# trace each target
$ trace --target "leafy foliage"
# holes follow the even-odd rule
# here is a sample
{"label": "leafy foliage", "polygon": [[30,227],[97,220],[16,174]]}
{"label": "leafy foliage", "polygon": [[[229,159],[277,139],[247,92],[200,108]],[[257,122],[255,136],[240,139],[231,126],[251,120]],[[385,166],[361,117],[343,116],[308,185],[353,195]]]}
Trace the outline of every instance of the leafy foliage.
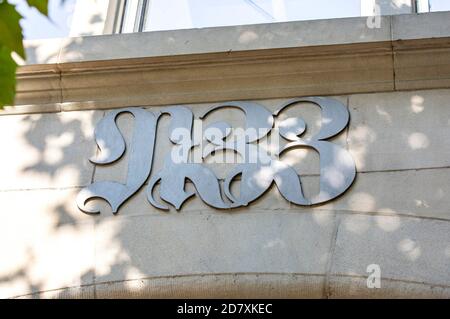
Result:
{"label": "leafy foliage", "polygon": [[11,104],[14,102],[15,88],[16,83],[15,74],[17,65],[11,56],[11,52],[4,46],[0,46],[0,108],[7,104]]}
{"label": "leafy foliage", "polygon": [[47,16],[48,14],[48,0],[27,0],[27,2],[30,7],[34,7],[43,14]]}
{"label": "leafy foliage", "polygon": [[[22,29],[19,23],[22,17],[17,11],[15,6],[11,4],[6,0],[0,0],[0,110],[5,105],[12,105],[14,101],[16,80],[15,76],[17,64],[10,55],[14,52],[24,59],[26,58],[23,43]],[[34,7],[42,13],[48,16],[48,0],[27,0],[27,2],[30,7]]]}
{"label": "leafy foliage", "polygon": [[19,22],[22,17],[16,10],[15,6],[12,5],[5,1],[2,3],[0,3],[0,45],[10,49],[18,54],[23,58],[25,58],[25,52],[24,54],[22,31]]}

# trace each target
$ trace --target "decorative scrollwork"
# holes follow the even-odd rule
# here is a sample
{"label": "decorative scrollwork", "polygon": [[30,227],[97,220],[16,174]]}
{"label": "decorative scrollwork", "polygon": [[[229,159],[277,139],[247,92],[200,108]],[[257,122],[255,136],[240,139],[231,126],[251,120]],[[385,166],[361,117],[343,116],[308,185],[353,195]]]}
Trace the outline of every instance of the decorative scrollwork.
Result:
{"label": "decorative scrollwork", "polygon": [[[314,205],[328,201],[338,196],[346,191],[352,183],[356,175],[355,163],[350,153],[345,149],[337,145],[326,140],[340,133],[347,126],[349,119],[349,113],[346,107],[338,101],[330,98],[316,97],[308,97],[291,100],[281,106],[274,114],[278,115],[285,109],[300,102],[310,102],[320,107],[322,118],[320,131],[314,136],[307,140],[300,138],[298,132],[298,127],[287,128],[281,132],[285,138],[291,141],[278,152],[279,155],[293,148],[304,147],[315,149],[319,154],[320,162],[320,193],[308,201],[308,205]],[[303,198],[295,199],[289,201],[295,204],[303,205]]]}
{"label": "decorative scrollwork", "polygon": [[174,150],[166,155],[163,169],[151,178],[148,188],[147,195],[148,200],[153,206],[167,211],[169,207],[156,201],[153,196],[153,191],[157,183],[160,182],[160,198],[171,204],[178,210],[187,199],[195,195],[193,191],[189,192],[185,190],[186,181],[189,180],[193,183],[199,195],[206,203],[215,208],[223,209],[230,207],[221,199],[219,182],[214,173],[209,169],[197,163],[188,163],[188,156],[189,152],[194,145],[191,138],[193,116],[191,110],[181,106],[177,107],[170,107],[165,112],[171,115],[170,138],[175,145]]}
{"label": "decorative scrollwork", "polygon": [[[197,194],[206,203],[215,208],[226,209],[249,205],[253,201],[263,195],[271,185],[275,184],[282,196],[287,200],[298,205],[314,205],[328,201],[344,193],[351,185],[356,175],[355,162],[348,151],[328,140],[343,131],[348,124],[349,116],[347,108],[337,100],[320,97],[308,97],[291,100],[281,105],[274,114],[258,103],[240,101],[217,104],[199,117],[203,119],[213,112],[218,112],[227,108],[236,108],[245,114],[245,133],[234,140],[229,139],[232,127],[229,123],[222,121],[213,123],[206,128],[204,135],[209,147],[203,150],[202,160],[219,150],[231,150],[239,154],[242,160],[223,180],[223,192],[226,199],[222,197],[221,183],[212,170],[200,163],[190,160],[189,154],[198,143],[193,142],[192,130],[194,117],[192,111],[184,106],[171,106],[156,114],[140,108],[129,108],[111,111],[96,125],[95,136],[99,151],[98,156],[90,161],[98,165],[110,164],[120,159],[126,150],[125,142],[116,124],[117,117],[123,113],[131,113],[134,117],[133,137],[129,146],[130,152],[128,163],[127,179],[125,184],[112,181],[98,181],[83,189],[77,197],[77,204],[82,211],[89,213],[99,213],[94,209],[86,207],[87,202],[94,198],[101,198],[108,202],[115,214],[123,203],[139,190],[148,178],[151,173],[157,126],[161,113],[170,115],[169,139],[175,146],[166,154],[163,168],[150,178],[147,194],[148,201],[156,208],[167,210],[170,204],[178,210],[187,199]],[[312,103],[320,108],[322,118],[321,129],[316,135],[306,139],[301,137],[308,127],[302,118],[289,118],[278,123],[278,134],[288,142],[284,147],[278,146],[277,152],[271,153],[259,146],[259,141],[273,133],[275,118],[288,108],[301,102]],[[279,156],[295,148],[310,148],[318,152],[320,159],[320,192],[311,198],[306,198],[303,193],[301,177],[291,166],[281,161]],[[237,176],[241,176],[239,195],[233,194],[231,187],[232,183],[237,182]],[[155,199],[154,194],[157,183],[159,186],[159,197],[164,203]],[[196,191],[186,191],[186,182],[191,182]]]}
{"label": "decorative scrollwork", "polygon": [[130,154],[129,158],[127,179],[125,184],[112,181],[98,181],[83,189],[78,195],[76,201],[79,209],[86,213],[97,214],[98,210],[88,208],[86,205],[90,199],[101,198],[108,202],[112,209],[113,213],[116,213],[121,205],[136,192],[137,192],[147,179],[150,173],[153,159],[153,154],[155,142],[157,117],[152,113],[140,108],[127,108],[113,111],[107,114],[97,125],[95,131],[95,138],[100,152],[96,158],[90,159],[91,162],[100,165],[110,164],[121,158],[124,153],[126,148],[125,141],[118,128],[116,122],[116,118],[123,113],[131,113],[134,117],[134,127],[132,140],[129,146],[129,150]]}

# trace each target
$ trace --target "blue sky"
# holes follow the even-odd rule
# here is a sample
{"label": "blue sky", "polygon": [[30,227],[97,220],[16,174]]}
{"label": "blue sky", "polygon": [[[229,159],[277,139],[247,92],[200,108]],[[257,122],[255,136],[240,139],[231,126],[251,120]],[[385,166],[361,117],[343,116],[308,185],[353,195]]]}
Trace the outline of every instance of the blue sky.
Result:
{"label": "blue sky", "polygon": [[[189,6],[183,9],[178,3],[186,3],[186,1],[174,0],[152,0],[151,5],[147,30],[156,30],[225,25],[236,24],[270,22],[270,17],[275,14],[271,0],[250,0],[264,10],[252,8],[248,1],[242,0],[188,0]],[[12,4],[17,4],[19,12],[25,17],[20,23],[24,29],[24,35],[25,39],[68,37],[73,9],[76,0],[49,0],[49,11],[50,19],[43,16],[35,9],[30,9],[27,5],[25,0],[10,0]],[[358,16],[360,11],[359,0],[284,0],[284,21],[352,16]],[[450,10],[450,0],[430,0],[432,11]]]}
{"label": "blue sky", "polygon": [[21,26],[23,27],[25,40],[26,39],[55,38],[68,36],[70,28],[70,21],[72,14],[74,5],[77,0],[65,0],[63,5],[62,0],[49,0],[49,14],[50,18],[47,18],[41,14],[34,8],[30,9],[24,0],[9,0],[10,3],[17,5],[18,10],[24,18],[21,21]]}

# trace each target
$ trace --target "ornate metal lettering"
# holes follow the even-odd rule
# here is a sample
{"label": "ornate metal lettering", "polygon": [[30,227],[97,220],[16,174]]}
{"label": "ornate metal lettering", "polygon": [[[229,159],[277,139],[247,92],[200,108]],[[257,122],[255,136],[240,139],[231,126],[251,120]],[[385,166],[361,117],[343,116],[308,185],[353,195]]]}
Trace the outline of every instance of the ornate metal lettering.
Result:
{"label": "ornate metal lettering", "polygon": [[[189,179],[194,185],[200,197],[209,205],[216,208],[230,208],[220,196],[220,188],[218,179],[212,171],[198,163],[188,163],[188,156],[189,152],[194,145],[191,138],[193,114],[188,108],[180,106],[178,107],[170,107],[165,112],[171,115],[170,139],[172,143],[176,144],[174,152],[170,152],[166,155],[163,169],[151,178],[148,189],[148,200],[154,206],[168,211],[169,207],[156,201],[153,196],[153,190],[157,182],[161,182],[160,198],[171,204],[178,210],[187,199],[195,195],[195,192],[186,192],[185,189],[186,180]],[[178,154],[178,156],[173,155]]]}
{"label": "ornate metal lettering", "polygon": [[137,191],[146,181],[150,173],[153,159],[153,155],[155,140],[157,117],[152,113],[139,108],[129,108],[113,111],[111,112],[98,123],[95,130],[95,137],[100,152],[96,158],[91,159],[91,162],[100,165],[109,164],[114,162],[121,158],[125,151],[126,147],[125,142],[117,126],[116,121],[117,116],[122,113],[127,112],[131,113],[134,117],[134,130],[131,145],[129,146],[130,152],[128,167],[128,172],[126,184],[122,184],[114,181],[105,181],[95,182],[81,191],[77,197],[77,204],[80,210],[87,213],[99,213],[99,211],[90,209],[86,207],[87,201],[94,198],[101,198],[107,201],[111,206],[113,213],[117,213],[120,206]]}
{"label": "ornate metal lettering", "polygon": [[[291,100],[281,105],[274,114],[258,103],[238,101],[218,104],[208,110],[199,117],[203,120],[214,112],[225,112],[229,108],[235,108],[243,112],[245,119],[244,133],[232,139],[232,124],[222,121],[213,123],[204,130],[202,140],[205,144],[200,162],[194,160],[190,157],[191,151],[202,142],[196,142],[192,132],[194,117],[192,111],[184,106],[174,106],[166,108],[161,114],[138,108],[129,108],[111,111],[96,125],[95,136],[99,151],[98,156],[90,161],[98,165],[110,164],[120,159],[128,146],[130,151],[126,184],[122,184],[114,181],[98,181],[83,189],[77,197],[78,208],[87,213],[99,213],[94,209],[86,207],[88,201],[95,198],[101,198],[108,202],[115,214],[125,201],[138,191],[149,177],[152,167],[158,119],[162,113],[170,115],[169,139],[174,145],[172,149],[167,151],[162,169],[151,176],[147,191],[147,197],[150,204],[157,208],[167,210],[169,204],[179,210],[185,201],[196,194],[206,203],[214,208],[227,209],[248,205],[261,196],[274,184],[285,199],[297,205],[314,205],[328,201],[344,193],[351,186],[356,174],[355,163],[347,150],[327,140],[343,131],[348,124],[349,116],[347,108],[335,99],[318,97],[309,97]],[[280,156],[295,148],[310,148],[318,152],[320,157],[320,192],[311,198],[306,198],[303,193],[301,177],[294,168],[280,160]],[[276,130],[274,126],[275,120],[283,111],[301,102],[308,102],[320,107],[322,119],[321,129],[315,136],[306,139],[301,137],[308,127],[302,118],[290,118],[279,122]],[[241,161],[225,178],[222,185],[212,170],[202,164],[202,160],[221,150],[231,150],[240,156]],[[134,117],[133,139],[127,147],[116,123],[117,117],[123,113],[131,113]],[[260,140],[279,136],[289,142],[283,146],[279,143],[274,144],[275,151],[270,152],[261,146]],[[240,183],[240,194],[234,194],[231,187],[233,183]],[[186,191],[187,182],[194,184],[195,191]],[[155,198],[155,187],[159,184],[159,200]]]}
{"label": "ornate metal lettering", "polygon": [[[309,205],[319,204],[330,200],[338,196],[347,190],[352,183],[356,175],[355,162],[348,151],[326,140],[338,134],[347,126],[349,119],[349,114],[347,108],[341,103],[334,99],[318,97],[312,97],[292,100],[282,105],[275,114],[279,114],[286,108],[300,102],[311,102],[319,106],[322,112],[322,122],[321,129],[315,136],[308,140],[303,140],[298,136],[304,126],[302,122],[300,126],[294,127],[285,127],[281,132],[285,138],[292,141],[279,151],[280,154],[293,148],[300,147],[309,147],[314,149],[319,153],[320,159],[320,193],[309,201]],[[300,201],[294,200],[290,200],[296,204],[303,205],[303,197]]]}

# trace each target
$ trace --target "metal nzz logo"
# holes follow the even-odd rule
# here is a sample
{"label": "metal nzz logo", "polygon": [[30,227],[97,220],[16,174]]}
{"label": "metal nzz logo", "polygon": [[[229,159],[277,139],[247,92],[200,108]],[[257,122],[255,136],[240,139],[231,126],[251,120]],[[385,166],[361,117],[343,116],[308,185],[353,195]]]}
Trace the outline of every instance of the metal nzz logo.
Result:
{"label": "metal nzz logo", "polygon": [[[202,120],[213,112],[222,112],[228,108],[237,108],[245,114],[245,133],[234,139],[228,139],[231,131],[231,125],[224,121],[215,122],[204,129],[203,138],[208,144],[203,153],[200,161],[193,161],[189,155],[190,151],[199,144],[193,138],[192,133],[194,118],[192,111],[184,106],[176,106],[168,107],[161,112],[153,112],[140,108],[128,108],[111,111],[95,127],[95,137],[99,150],[98,155],[90,161],[100,166],[110,164],[120,160],[127,147],[129,153],[127,178],[124,184],[114,181],[97,181],[81,190],[77,198],[77,204],[80,210],[87,213],[99,213],[98,209],[88,207],[88,201],[99,197],[109,203],[113,212],[117,213],[122,204],[141,188],[151,174],[158,122],[162,114],[168,114],[170,118],[169,137],[174,146],[165,156],[163,168],[151,175],[147,190],[147,197],[150,204],[157,208],[167,210],[170,204],[178,210],[188,198],[197,195],[209,206],[219,209],[229,209],[248,205],[261,196],[273,183],[287,201],[299,205],[307,206],[323,203],[333,199],[345,192],[351,186],[356,174],[355,163],[349,151],[327,140],[345,130],[349,120],[349,112],[341,102],[330,98],[316,97],[308,97],[291,100],[281,105],[274,114],[258,103],[244,101],[223,103],[212,107],[198,118]],[[301,137],[306,130],[306,123],[300,118],[289,118],[278,123],[275,134],[288,142],[271,153],[259,146],[261,139],[274,134],[275,119],[287,108],[300,102],[309,102],[319,107],[321,111],[321,127],[318,133],[307,139]],[[305,197],[302,187],[301,176],[289,165],[280,159],[280,155],[295,148],[309,148],[318,152],[320,164],[320,192],[310,198]],[[213,171],[201,163],[205,158],[219,150],[231,150],[240,155],[241,160],[221,183]],[[131,113],[134,118],[133,136],[130,145],[126,144],[116,122],[117,117],[123,113]],[[238,181],[237,176],[241,176],[239,194],[232,193],[231,184]],[[194,185],[196,191],[186,191],[186,184],[188,180]],[[159,183],[159,199],[155,199],[155,187]],[[222,192],[226,197],[225,201]]]}

